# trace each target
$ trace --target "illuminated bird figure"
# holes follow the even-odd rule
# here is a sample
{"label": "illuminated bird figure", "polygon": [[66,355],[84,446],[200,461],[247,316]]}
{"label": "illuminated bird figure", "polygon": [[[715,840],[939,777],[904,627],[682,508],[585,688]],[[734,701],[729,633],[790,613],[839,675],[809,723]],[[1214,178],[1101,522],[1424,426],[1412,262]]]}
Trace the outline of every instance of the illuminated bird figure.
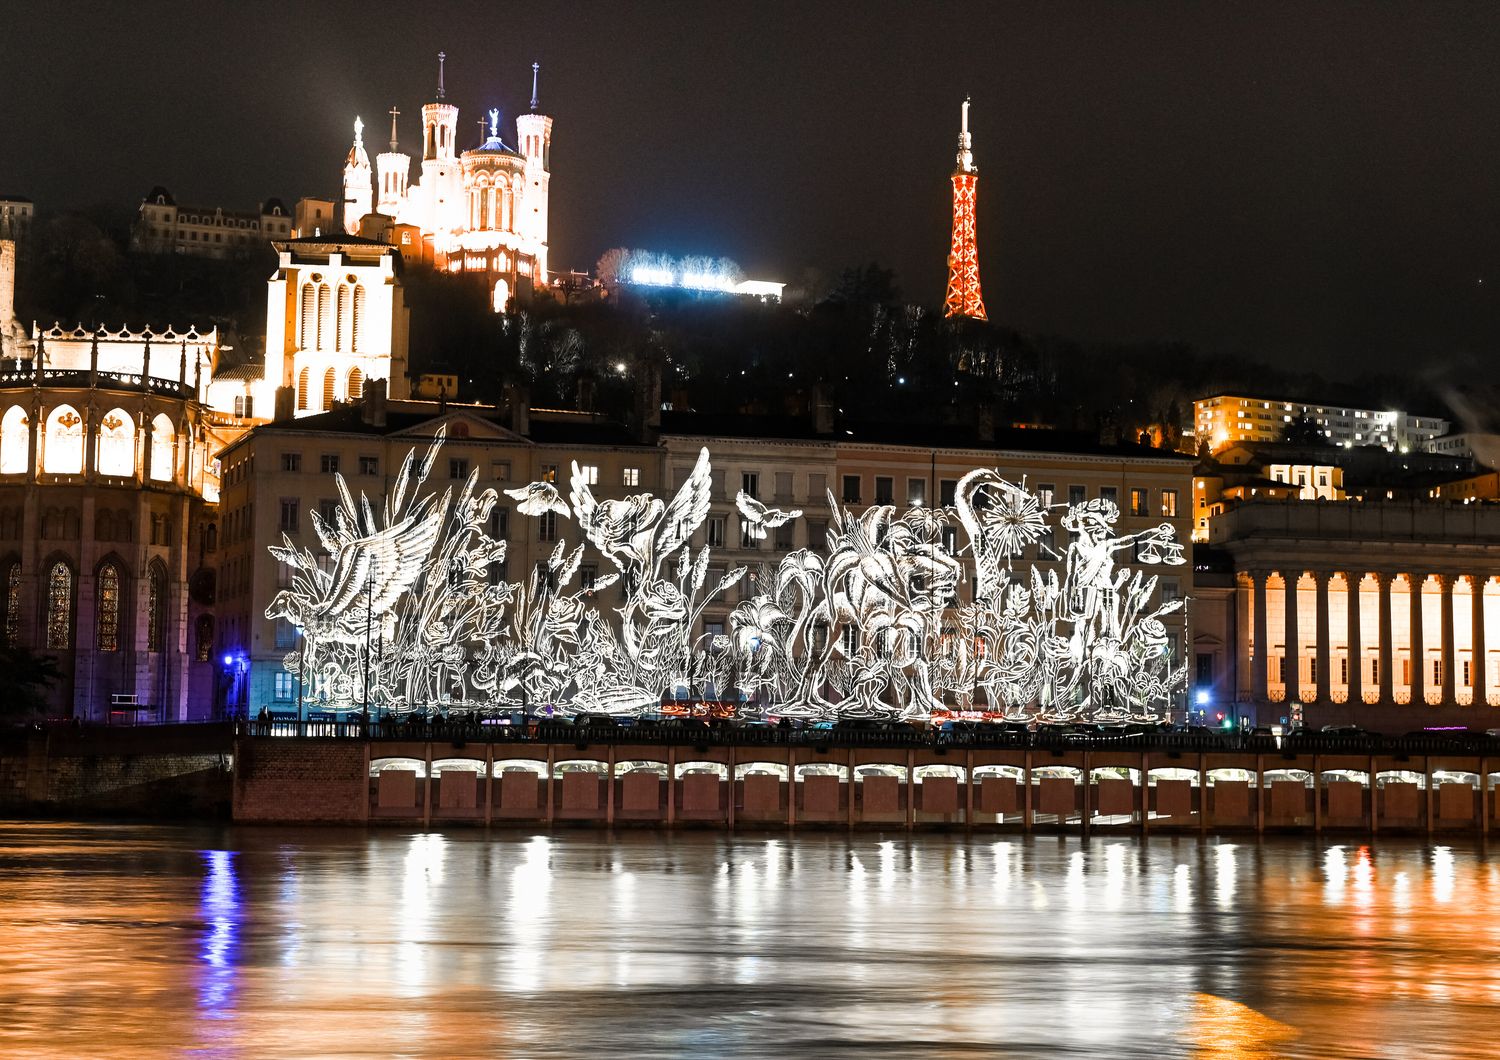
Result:
{"label": "illuminated bird figure", "polygon": [[541,516],[550,510],[567,517],[571,514],[569,506],[561,497],[555,485],[549,482],[533,482],[527,486],[505,490],[506,495],[518,501],[517,510],[527,516]]}
{"label": "illuminated bird figure", "polygon": [[800,509],[785,511],[769,507],[741,490],[736,494],[736,503],[749,536],[757,541],[766,538],[767,530],[779,527],[794,519],[801,517],[803,513]]}

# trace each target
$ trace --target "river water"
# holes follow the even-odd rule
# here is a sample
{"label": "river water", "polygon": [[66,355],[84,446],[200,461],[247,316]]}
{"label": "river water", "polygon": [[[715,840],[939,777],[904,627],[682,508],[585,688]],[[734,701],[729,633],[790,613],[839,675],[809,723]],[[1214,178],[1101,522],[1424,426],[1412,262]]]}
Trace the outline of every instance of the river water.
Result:
{"label": "river water", "polygon": [[544,835],[0,822],[0,1056],[338,1056],[649,1057],[979,1056],[1144,1057],[1500,1057],[1500,859],[1471,844],[1103,838],[801,834],[797,836],[566,832]]}

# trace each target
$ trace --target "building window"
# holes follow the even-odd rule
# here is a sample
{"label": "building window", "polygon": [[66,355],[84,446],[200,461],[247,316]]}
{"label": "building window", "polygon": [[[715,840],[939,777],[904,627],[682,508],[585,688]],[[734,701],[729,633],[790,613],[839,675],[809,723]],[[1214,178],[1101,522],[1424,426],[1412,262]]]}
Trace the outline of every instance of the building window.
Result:
{"label": "building window", "polygon": [[378,476],[379,472],[379,461],[377,456],[359,456],[358,461],[359,473],[363,476]]}
{"label": "building window", "polygon": [[334,528],[337,518],[338,504],[335,500],[326,498],[318,500],[318,513],[325,527]]}
{"label": "building window", "polygon": [[1143,488],[1130,488],[1130,516],[1144,517],[1149,515],[1148,491]]}
{"label": "building window", "polygon": [[1432,660],[1432,688],[1440,688],[1443,682],[1443,667],[1442,660],[1438,659]]}
{"label": "building window", "polygon": [[552,542],[556,540],[557,532],[557,513],[551,509],[538,516],[538,524],[539,542]]}
{"label": "building window", "polygon": [[286,452],[281,454],[281,470],[284,472],[300,472],[301,464],[301,454],[294,452]]}
{"label": "building window", "polygon": [[758,473],[754,472],[743,472],[741,490],[749,497],[758,499]]}
{"label": "building window", "polygon": [[462,458],[449,459],[449,477],[453,480],[463,480],[467,478],[469,474],[469,460]]}
{"label": "building window", "polygon": [[148,572],[147,585],[147,652],[161,652],[164,641],[166,606],[166,576],[164,568],[158,564],[153,564]]}
{"label": "building window", "polygon": [[794,547],[794,524],[790,521],[774,529],[774,546],[777,551],[784,552],[791,551]]}
{"label": "building window", "polygon": [[842,499],[844,503],[860,503],[861,478],[857,475],[843,475],[842,480]]}
{"label": "building window", "polygon": [[283,670],[279,670],[273,676],[273,699],[279,701],[288,701],[294,698],[295,692],[295,683],[293,675]]}
{"label": "building window", "polygon": [[760,548],[760,539],[753,532],[751,524],[742,518],[739,522],[739,548],[749,550],[755,550]]}
{"label": "building window", "polygon": [[924,507],[926,480],[910,476],[907,481],[906,502],[909,507]]}
{"label": "building window", "polygon": [[320,464],[321,472],[325,474],[333,474],[339,472],[339,456],[336,454],[323,454],[320,459]]}
{"label": "building window", "polygon": [[1081,485],[1069,485],[1068,490],[1068,503],[1074,506],[1083,504],[1087,499],[1087,490],[1085,486]]}
{"label": "building window", "polygon": [[1348,685],[1349,675],[1349,661],[1347,656],[1340,657],[1340,682],[1345,685]]}
{"label": "building window", "polygon": [[541,470],[540,481],[554,484],[557,480],[558,467],[554,464],[541,464]]}
{"label": "building window", "polygon": [[7,570],[5,582],[5,621],[4,630],[6,647],[13,648],[19,646],[20,600],[21,596],[21,568],[19,563],[12,563]]}
{"label": "building window", "polygon": [[1118,507],[1118,491],[1117,487],[1111,486],[1101,486],[1099,492],[1100,499]]}
{"label": "building window", "polygon": [[1214,681],[1214,657],[1212,653],[1197,653],[1195,657],[1195,684],[1201,688],[1211,687]]}
{"label": "building window", "polygon": [[120,576],[118,568],[112,563],[106,563],[99,571],[97,581],[97,615],[96,648],[102,652],[114,652],[118,650],[120,615]]}
{"label": "building window", "polygon": [[73,573],[66,563],[59,561],[54,563],[50,569],[47,582],[46,647],[52,650],[66,650],[72,647],[72,611]]}
{"label": "building window", "polygon": [[599,470],[597,465],[580,465],[579,472],[583,480],[587,485],[594,486],[598,484],[599,476]]}
{"label": "building window", "polygon": [[1472,687],[1471,661],[1467,659],[1462,661],[1462,684],[1466,687]]}
{"label": "building window", "polygon": [[627,487],[638,487],[640,484],[640,469],[635,467],[627,467],[623,469],[623,485]]}
{"label": "building window", "polygon": [[894,478],[887,476],[876,476],[874,481],[875,497],[875,504],[889,505],[894,503]]}
{"label": "building window", "polygon": [[489,536],[497,540],[505,540],[508,535],[509,507],[498,505],[491,509],[489,517]]}
{"label": "building window", "polygon": [[297,627],[285,618],[277,618],[274,628],[274,647],[279,650],[295,649],[297,640]]}
{"label": "building window", "polygon": [[1050,507],[1054,504],[1056,496],[1056,488],[1054,484],[1048,483],[1039,483],[1036,489],[1037,496],[1043,507]]}
{"label": "building window", "polygon": [[939,481],[939,503],[943,506],[951,506],[955,503],[957,479],[943,479]]}
{"label": "building window", "polygon": [[774,483],[775,499],[779,501],[790,501],[793,496],[793,475],[789,472],[775,472]]}
{"label": "building window", "polygon": [[253,397],[250,395],[235,395],[233,403],[234,415],[239,418],[249,418],[253,416]]}
{"label": "building window", "polygon": [[1276,682],[1284,685],[1286,681],[1286,660],[1285,656],[1277,656],[1274,660],[1275,664],[1274,669]]}
{"label": "building window", "polygon": [[706,522],[706,544],[711,547],[723,547],[725,538],[725,516],[710,516]]}
{"label": "building window", "polygon": [[196,629],[195,660],[201,663],[210,661],[213,653],[214,627],[213,617],[206,615],[201,615],[196,622]]}
{"label": "building window", "polygon": [[593,591],[597,575],[597,566],[594,564],[585,564],[580,567],[580,588],[585,591],[589,592]]}
{"label": "building window", "polygon": [[1181,598],[1179,579],[1163,577],[1160,582],[1160,596],[1163,603],[1173,602]]}
{"label": "building window", "polygon": [[510,480],[511,472],[511,465],[509,461],[493,461],[491,473],[493,479],[499,482],[506,482]]}
{"label": "building window", "polygon": [[279,528],[282,533],[297,533],[299,528],[299,514],[300,502],[296,499],[284,499],[280,500],[280,513]]}

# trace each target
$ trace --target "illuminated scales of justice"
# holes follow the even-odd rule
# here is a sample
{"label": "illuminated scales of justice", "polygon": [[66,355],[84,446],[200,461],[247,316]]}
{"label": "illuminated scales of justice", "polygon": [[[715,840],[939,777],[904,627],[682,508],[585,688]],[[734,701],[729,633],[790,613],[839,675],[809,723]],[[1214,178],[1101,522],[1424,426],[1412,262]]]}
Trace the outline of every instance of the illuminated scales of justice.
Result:
{"label": "illuminated scales of justice", "polygon": [[[740,718],[921,720],[956,710],[986,710],[1017,718],[1096,720],[1163,717],[1185,678],[1162,619],[1184,603],[1158,598],[1155,576],[1129,565],[1183,564],[1183,551],[1168,523],[1130,534],[1117,533],[1118,509],[1109,499],[1054,506],[990,469],[973,469],[958,482],[952,507],[848,511],[831,494],[826,550],[798,549],[750,569],[711,570],[711,549],[691,542],[709,514],[712,474],[708,449],[669,502],[648,494],[600,501],[575,464],[565,492],[547,481],[508,491],[523,516],[556,518],[560,540],[548,558],[518,582],[499,579],[507,545],[486,532],[498,492],[479,488],[477,474],[438,493],[425,487],[444,437],[440,432],[424,455],[409,452],[387,498],[354,497],[342,476],[335,476],[340,502],[331,521],[310,512],[320,553],[286,539],[270,550],[292,577],[266,612],[299,628],[302,642],[283,665],[302,680],[304,698],[327,710],[515,712],[647,714],[683,694],[729,702]],[[740,495],[736,502],[750,537],[800,516]],[[706,607],[739,586],[724,634],[699,632]],[[584,585],[579,577],[585,556],[612,571]],[[1049,561],[1045,569],[1016,562],[1032,549]],[[970,603],[960,602],[960,582],[971,579]]]}

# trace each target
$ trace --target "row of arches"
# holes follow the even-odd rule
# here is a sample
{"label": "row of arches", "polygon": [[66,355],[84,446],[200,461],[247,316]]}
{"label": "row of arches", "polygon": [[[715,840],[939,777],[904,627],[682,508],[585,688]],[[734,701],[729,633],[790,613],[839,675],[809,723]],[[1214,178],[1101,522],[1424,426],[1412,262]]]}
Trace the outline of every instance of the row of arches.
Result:
{"label": "row of arches", "polygon": [[[38,453],[32,454],[31,421],[26,408],[12,404],[0,417],[0,475],[27,475],[34,466],[46,474],[82,474],[85,470],[87,421],[72,404],[60,404],[47,412],[37,441]],[[94,471],[103,476],[133,478],[149,456],[150,478],[157,481],[173,481],[176,468],[178,432],[170,417],[161,412],[139,427],[133,414],[117,406],[100,415],[95,426]]]}
{"label": "row of arches", "polygon": [[475,179],[469,190],[470,227],[475,230],[513,231],[516,195],[502,176],[492,187],[488,184],[485,177],[481,175]]}
{"label": "row of arches", "polygon": [[[122,558],[108,555],[94,569],[92,625],[91,636],[80,644],[77,629],[79,577],[75,567],[65,558],[49,558],[42,571],[40,604],[42,627],[37,642],[48,651],[64,651],[83,646],[105,654],[122,651],[135,624],[126,621],[133,600],[139,600],[138,620],[145,635],[145,650],[154,654],[165,650],[168,628],[169,578],[166,566],[159,559],[149,563],[143,577],[133,578]],[[6,564],[4,578],[4,638],[7,648],[23,644],[23,571],[21,561],[13,559]],[[213,619],[205,614],[196,621],[196,653],[200,661],[208,661],[212,655]]]}
{"label": "row of arches", "polygon": [[[367,288],[361,283],[339,283],[336,289],[327,282],[307,282],[301,287],[298,344],[304,350],[359,352],[366,318]],[[314,273],[313,281],[322,279]]]}
{"label": "row of arches", "polygon": [[349,369],[344,379],[343,395],[339,393],[339,378],[337,370],[331,367],[325,370],[320,377],[320,404],[312,406],[314,377],[309,367],[303,367],[297,377],[297,411],[327,411],[339,400],[358,401],[363,395],[365,375],[359,367]]}

